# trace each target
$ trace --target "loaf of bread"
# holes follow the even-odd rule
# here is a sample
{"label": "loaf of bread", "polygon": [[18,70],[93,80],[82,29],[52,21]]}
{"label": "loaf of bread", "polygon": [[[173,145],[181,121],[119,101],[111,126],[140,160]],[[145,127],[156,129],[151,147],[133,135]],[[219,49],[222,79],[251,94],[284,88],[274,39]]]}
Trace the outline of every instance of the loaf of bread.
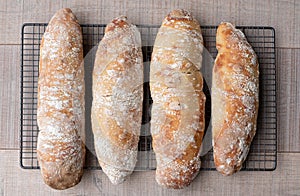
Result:
{"label": "loaf of bread", "polygon": [[159,185],[167,188],[180,189],[189,185],[198,173],[201,165],[200,158],[200,148],[204,134],[205,120],[205,102],[206,98],[203,92],[203,78],[200,71],[202,64],[203,40],[199,23],[192,17],[190,13],[184,10],[174,10],[165,18],[155,40],[150,69],[150,88],[153,101],[151,127],[151,132],[153,139],[153,148],[156,155],[157,164],[156,175],[156,180]]}
{"label": "loaf of bread", "polygon": [[106,26],[104,38],[100,41],[96,55],[93,73],[93,98],[91,115],[95,149],[99,163],[105,173],[113,184],[118,184],[124,181],[128,175],[130,175],[134,169],[137,161],[137,150],[141,126],[142,114],[143,90],[143,63],[141,45],[141,36],[136,26],[128,22],[126,17],[122,16],[115,19]]}
{"label": "loaf of bread", "polygon": [[245,38],[244,34],[229,23],[221,23],[217,29],[216,42],[218,53],[213,70],[212,96],[212,127],[213,139],[214,159],[215,165],[217,170],[224,175],[230,175],[241,169],[242,165],[246,158],[249,151],[250,145],[256,132],[256,125],[259,101],[259,67],[256,54]]}
{"label": "loaf of bread", "polygon": [[58,11],[52,18],[47,27],[42,39],[40,49],[39,75],[38,82],[38,96],[37,119],[39,130],[37,145],[37,156],[44,182],[54,189],[66,189],[75,185],[80,182],[83,172],[83,168],[85,157],[85,120],[84,97],[85,93],[83,55],[82,39],[81,28],[76,18],[70,9],[66,8]]}

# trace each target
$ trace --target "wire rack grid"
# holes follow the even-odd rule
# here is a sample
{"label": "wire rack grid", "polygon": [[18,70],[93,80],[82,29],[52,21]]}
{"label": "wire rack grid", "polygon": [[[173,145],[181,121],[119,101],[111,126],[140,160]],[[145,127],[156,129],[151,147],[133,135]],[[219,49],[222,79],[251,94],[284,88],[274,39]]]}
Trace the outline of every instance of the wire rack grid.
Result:
{"label": "wire rack grid", "polygon": [[[277,157],[277,142],[276,75],[275,50],[275,30],[271,27],[242,26],[236,27],[242,30],[258,56],[260,67],[260,105],[257,126],[257,133],[254,139],[248,156],[243,166],[242,170],[251,171],[268,171],[276,169]],[[36,150],[38,131],[36,116],[37,108],[37,88],[39,56],[40,43],[47,24],[43,23],[25,23],[22,28],[21,65],[21,115],[20,146],[20,164],[23,169],[39,169],[37,158]],[[152,149],[152,141],[150,133],[150,121],[151,117],[150,108],[152,103],[149,86],[149,63],[151,59],[152,48],[159,26],[138,25],[142,39],[145,74],[142,127],[139,145],[138,160],[135,170],[154,170],[156,167],[155,155]],[[92,58],[85,58],[85,72],[86,86],[89,86],[91,78],[93,57],[97,45],[102,38],[104,34],[105,25],[97,24],[82,24],[84,55],[86,56],[90,55]],[[86,144],[87,150],[85,169],[101,169],[96,159],[93,141],[93,135],[91,130],[90,119],[91,92],[86,87],[86,130],[87,140]],[[204,45],[211,55],[215,58],[217,54],[215,43],[215,38],[217,26],[202,26],[202,32],[204,40]],[[214,170],[213,155],[212,150],[202,157],[202,170]],[[206,114],[210,115],[210,100],[208,99],[206,103]],[[209,98],[209,90],[205,89],[207,96]],[[208,115],[206,119],[211,118]]]}

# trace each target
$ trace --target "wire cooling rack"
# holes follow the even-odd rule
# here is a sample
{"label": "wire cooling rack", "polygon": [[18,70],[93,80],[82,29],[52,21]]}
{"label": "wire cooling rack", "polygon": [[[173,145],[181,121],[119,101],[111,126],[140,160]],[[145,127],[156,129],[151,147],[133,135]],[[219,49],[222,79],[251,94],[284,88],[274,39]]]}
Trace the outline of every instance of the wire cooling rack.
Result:
{"label": "wire cooling rack", "polygon": [[[248,157],[243,166],[242,170],[255,171],[260,171],[275,170],[277,161],[277,136],[276,81],[275,46],[275,30],[271,27],[261,27],[243,26],[238,28],[242,30],[258,56],[260,67],[260,95],[259,99],[260,103],[257,127],[257,133],[252,144]],[[38,75],[39,53],[40,43],[47,24],[33,23],[25,23],[22,28],[21,70],[21,107],[20,164],[23,169],[39,169],[37,158],[36,150],[38,131],[36,111],[37,113],[37,87]],[[152,140],[150,134],[150,121],[151,115],[149,109],[152,103],[149,88],[149,82],[144,82],[144,98],[142,127],[139,145],[138,163],[135,170],[153,170],[156,166],[155,155],[152,149]],[[92,53],[95,53],[96,47],[103,36],[105,25],[92,24],[88,25],[82,25],[84,49],[84,55],[92,58],[84,58],[90,62],[85,62],[86,86],[91,84],[92,62],[94,61]],[[159,26],[138,25],[142,37],[143,53],[145,68],[145,81],[149,81],[149,62],[151,59],[152,48]],[[86,132],[87,140],[86,144],[87,150],[85,169],[100,169],[95,154],[93,142],[93,135],[90,127],[90,120],[91,92],[86,90]],[[216,26],[202,26],[202,32],[206,48],[215,59],[217,52],[215,45]],[[214,170],[213,154],[211,149],[204,157],[201,157],[202,163],[202,170]],[[206,103],[207,114],[210,114],[210,99]],[[92,88],[85,88],[89,90]]]}

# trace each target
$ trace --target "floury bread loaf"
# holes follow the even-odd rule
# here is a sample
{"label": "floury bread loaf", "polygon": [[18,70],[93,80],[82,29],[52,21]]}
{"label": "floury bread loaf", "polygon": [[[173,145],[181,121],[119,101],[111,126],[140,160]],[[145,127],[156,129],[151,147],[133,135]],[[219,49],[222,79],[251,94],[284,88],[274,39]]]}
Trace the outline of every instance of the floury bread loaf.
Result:
{"label": "floury bread loaf", "polygon": [[203,78],[200,71],[202,63],[203,40],[199,23],[186,10],[174,10],[165,18],[159,31],[156,38],[152,55],[150,70],[150,85],[151,95],[153,100],[151,126],[151,132],[153,139],[153,148],[156,155],[157,164],[156,175],[156,180],[159,185],[169,188],[178,189],[183,188],[189,185],[198,173],[201,165],[200,158],[200,148],[204,134],[205,120],[205,96],[203,92]]}
{"label": "floury bread loaf", "polygon": [[250,145],[256,132],[256,125],[259,101],[259,67],[256,54],[246,39],[242,32],[229,23],[221,23],[217,29],[216,42],[218,53],[213,70],[212,96],[212,128],[213,138],[214,160],[217,170],[224,175],[230,175],[241,169],[242,165],[246,158],[249,151]]}
{"label": "floury bread loaf", "polygon": [[100,165],[113,184],[118,184],[124,181],[127,176],[131,174],[137,161],[137,150],[141,126],[142,114],[143,90],[143,63],[141,45],[141,36],[136,26],[128,22],[126,17],[118,17],[108,24],[105,30],[105,35],[99,44],[96,56],[93,73],[93,95],[92,112],[91,116],[95,147],[98,160]]}
{"label": "floury bread loaf", "polygon": [[39,75],[38,84],[38,97],[37,120],[39,130],[37,146],[37,155],[43,178],[45,183],[51,187],[57,189],[65,189],[73,186],[80,182],[83,172],[83,168],[85,157],[85,139],[84,130],[85,120],[84,97],[85,93],[84,78],[83,52],[81,28],[76,18],[70,9],[66,8],[58,11],[52,18],[47,27],[42,39],[40,49]]}

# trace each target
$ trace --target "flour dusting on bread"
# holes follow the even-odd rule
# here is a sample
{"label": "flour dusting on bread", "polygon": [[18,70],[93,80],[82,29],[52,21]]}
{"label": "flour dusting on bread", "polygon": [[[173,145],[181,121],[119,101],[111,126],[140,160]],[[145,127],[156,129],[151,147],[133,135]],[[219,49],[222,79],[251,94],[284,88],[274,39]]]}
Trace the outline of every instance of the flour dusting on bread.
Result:
{"label": "flour dusting on bread", "polygon": [[83,173],[83,168],[85,157],[85,136],[84,123],[85,125],[84,93],[85,89],[84,82],[83,51],[81,29],[76,18],[69,8],[58,10],[49,23],[44,34],[41,42],[39,67],[38,94],[37,122],[40,131],[39,132],[37,144],[37,156],[43,178],[46,184],[56,189],[65,189],[76,185],[80,180]]}
{"label": "flour dusting on bread", "polygon": [[122,16],[115,19],[106,26],[104,38],[100,41],[96,55],[93,74],[93,91],[92,118],[92,123],[96,153],[100,165],[113,184],[118,184],[124,181],[129,174],[131,174],[137,161],[137,149],[139,138],[141,125],[142,115],[143,87],[143,65],[141,45],[141,36],[136,26],[128,22],[126,16]]}
{"label": "flour dusting on bread", "polygon": [[222,23],[218,26],[216,41],[218,52],[213,71],[212,100],[212,122],[214,154],[214,158],[217,170],[225,175],[229,175],[241,169],[242,165],[246,158],[252,141],[256,131],[256,124],[258,109],[259,74],[257,57],[254,51],[246,39],[245,35],[239,30],[229,23]]}
{"label": "flour dusting on bread", "polygon": [[203,78],[200,72],[202,62],[203,40],[199,23],[192,17],[190,13],[184,10],[174,10],[165,18],[155,40],[150,69],[150,88],[153,101],[151,125],[151,132],[153,139],[153,148],[156,155],[157,164],[156,175],[156,179],[159,184],[165,187],[174,189],[183,188],[189,185],[198,173],[201,165],[199,152],[204,132],[204,116],[205,96],[203,92]]}

